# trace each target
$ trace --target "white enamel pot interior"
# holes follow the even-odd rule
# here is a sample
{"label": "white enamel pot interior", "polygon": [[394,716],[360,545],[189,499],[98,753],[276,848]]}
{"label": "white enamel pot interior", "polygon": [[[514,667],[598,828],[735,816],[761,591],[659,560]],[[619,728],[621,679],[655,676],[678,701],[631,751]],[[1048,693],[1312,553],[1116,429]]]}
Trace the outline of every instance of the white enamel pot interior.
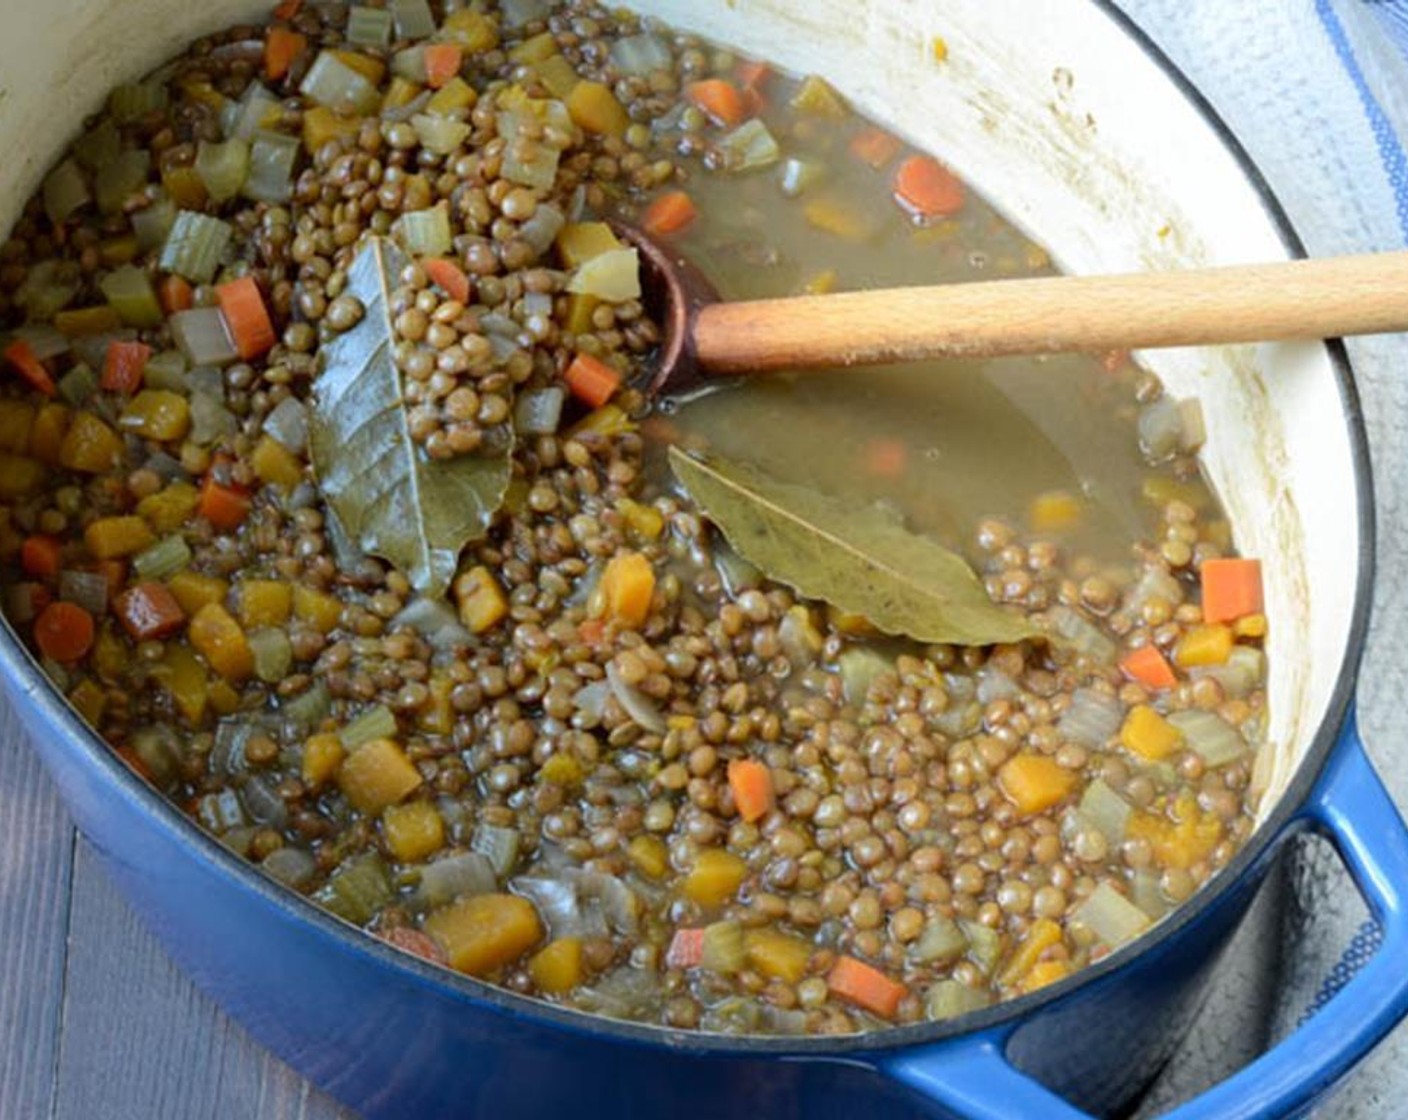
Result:
{"label": "white enamel pot interior", "polygon": [[[1060,0],[642,0],[637,8],[795,70],[825,74],[864,112],[945,159],[996,206],[1044,245],[1066,271],[1090,274],[1287,259],[1296,253],[1272,202],[1212,121],[1118,19],[1096,2]],[[1177,396],[1199,396],[1207,421],[1206,470],[1232,517],[1239,549],[1265,561],[1272,703],[1269,741],[1256,769],[1264,820],[1292,784],[1308,751],[1334,733],[1362,624],[1369,522],[1363,443],[1351,386],[1337,371],[1334,350],[1316,343],[1152,352],[1141,357]],[[0,165],[0,228],[8,229],[51,162],[116,82],[136,78],[203,32],[266,15],[271,0],[47,0],[0,0],[0,139],[8,156]],[[936,61],[934,39],[943,37],[947,60]]]}

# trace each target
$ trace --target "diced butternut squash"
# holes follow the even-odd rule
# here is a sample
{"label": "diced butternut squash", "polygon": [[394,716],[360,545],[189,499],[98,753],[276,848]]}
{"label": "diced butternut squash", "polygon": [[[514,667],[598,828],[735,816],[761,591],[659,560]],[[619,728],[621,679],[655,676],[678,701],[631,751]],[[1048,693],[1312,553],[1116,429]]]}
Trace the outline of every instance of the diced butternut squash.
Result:
{"label": "diced butternut squash", "polygon": [[1040,533],[1057,532],[1071,528],[1081,520],[1082,506],[1080,500],[1069,492],[1064,490],[1047,492],[1038,496],[1032,503],[1030,518],[1033,531]]}
{"label": "diced butternut squash", "polygon": [[295,616],[323,634],[328,634],[340,624],[342,613],[342,603],[336,596],[301,585],[295,585],[293,589],[293,609]]}
{"label": "diced butternut squash", "polygon": [[639,553],[623,552],[613,557],[604,571],[600,586],[604,596],[606,618],[628,628],[637,629],[644,625],[648,617],[655,586],[655,576],[649,560]]}
{"label": "diced butternut squash", "polygon": [[193,210],[203,209],[208,199],[208,194],[202,178],[192,165],[166,168],[162,173],[162,182],[165,192],[180,209]]}
{"label": "diced butternut squash", "polygon": [[407,804],[388,807],[382,815],[382,830],[388,847],[399,862],[409,863],[422,861],[445,845],[445,827],[443,818],[433,802],[417,801]]}
{"label": "diced butternut squash", "polygon": [[303,481],[303,466],[297,456],[267,434],[257,443],[251,455],[250,464],[256,475],[265,484],[279,487],[290,491]]}
{"label": "diced butternut squash", "polygon": [[416,99],[423,91],[422,86],[413,81],[397,74],[391,81],[383,98],[382,105],[383,116],[388,110],[403,109]]}
{"label": "diced butternut squash", "polygon": [[706,907],[718,906],[732,899],[747,875],[747,865],[741,857],[722,849],[706,849],[699,853],[693,866],[683,881],[682,890],[686,897]]}
{"label": "diced butternut squash", "polygon": [[287,623],[292,612],[293,588],[291,584],[280,580],[262,579],[245,579],[237,585],[238,618],[246,630],[282,626]]}
{"label": "diced butternut squash", "polygon": [[61,444],[59,456],[60,463],[65,469],[92,474],[105,473],[120,465],[124,458],[124,447],[121,437],[96,415],[86,411],[79,411],[74,416]]}
{"label": "diced butternut squash", "polygon": [[1233,625],[1234,634],[1238,638],[1257,640],[1265,637],[1268,629],[1267,616],[1263,613],[1255,613],[1240,618]]}
{"label": "diced butternut squash", "polygon": [[210,682],[208,692],[210,709],[219,716],[231,715],[239,709],[241,697],[239,691],[225,679],[216,679]]}
{"label": "diced butternut squash", "polygon": [[629,499],[623,499],[618,504],[618,509],[622,516],[628,530],[638,539],[646,541],[658,540],[664,529],[664,517],[654,506],[636,502]]}
{"label": "diced butternut squash", "polygon": [[748,960],[751,966],[764,976],[791,984],[799,983],[805,975],[812,953],[812,945],[803,939],[769,929],[751,929],[746,932],[744,937]]}
{"label": "diced butternut squash", "polygon": [[1181,668],[1222,665],[1226,663],[1233,647],[1233,632],[1227,625],[1211,624],[1191,627],[1179,640],[1174,651],[1174,661]]}
{"label": "diced butternut squash", "polygon": [[337,733],[319,733],[309,737],[303,747],[302,776],[305,783],[314,788],[320,787],[333,779],[344,760],[346,752]]}
{"label": "diced butternut squash", "polygon": [[378,738],[358,748],[345,759],[338,773],[338,783],[344,794],[356,809],[369,815],[376,815],[401,801],[422,784],[422,776],[396,741]]}
{"label": "diced butternut squash", "polygon": [[633,867],[646,878],[656,880],[663,878],[669,871],[668,851],[664,842],[658,837],[650,835],[639,835],[630,842],[627,853]]}
{"label": "diced butternut squash", "polygon": [[130,662],[130,651],[128,645],[111,624],[106,624],[99,630],[89,662],[93,670],[101,680],[114,683],[121,679],[126,672]]}
{"label": "diced butternut squash", "polygon": [[453,588],[461,622],[474,634],[486,633],[507,615],[509,607],[508,601],[500,585],[487,567],[479,566],[457,576]]}
{"label": "diced butternut squash", "polygon": [[616,137],[623,136],[630,125],[629,115],[609,87],[598,82],[584,80],[577,83],[567,98],[566,104],[573,121],[586,132]]}
{"label": "diced butternut squash", "polygon": [[563,937],[550,943],[531,958],[528,968],[530,977],[541,992],[552,995],[566,993],[580,984],[584,974],[581,939],[574,937]]}
{"label": "diced butternut squash", "polygon": [[582,293],[574,293],[569,296],[565,332],[574,335],[588,333],[593,330],[593,315],[602,302],[598,297]]}
{"label": "diced butternut squash", "polygon": [[166,534],[177,532],[185,526],[193,516],[199,501],[199,491],[190,482],[174,481],[158,492],[144,498],[138,503],[136,512],[150,523],[156,532]]}
{"label": "diced butternut squash", "polygon": [[1062,930],[1059,924],[1049,919],[1041,918],[1032,923],[999,975],[998,982],[1002,987],[1015,987],[1023,984],[1046,950],[1060,943],[1062,939]]}
{"label": "diced butternut squash", "polygon": [[1023,815],[1039,813],[1059,803],[1073,791],[1078,779],[1075,773],[1060,766],[1053,760],[1045,756],[1032,753],[1021,753],[1010,758],[998,771],[999,787]]}
{"label": "diced butternut squash", "polygon": [[574,269],[605,253],[620,250],[624,247],[609,226],[603,222],[579,222],[566,224],[557,236],[556,246],[563,265],[569,269]]}
{"label": "diced butternut squash", "polygon": [[426,105],[426,112],[432,115],[450,117],[463,115],[474,107],[478,99],[477,92],[461,77],[456,76],[435,92]]}
{"label": "diced butternut squash", "polygon": [[511,49],[509,56],[512,61],[525,64],[535,64],[545,60],[557,52],[557,45],[555,37],[550,31],[545,31],[520,43]]}
{"label": "diced butternut squash", "polygon": [[803,215],[807,223],[814,228],[849,241],[859,242],[869,239],[874,232],[874,226],[865,214],[851,205],[830,197],[819,197],[805,203],[803,210]]}
{"label": "diced butternut squash", "polygon": [[1133,753],[1151,761],[1161,760],[1178,750],[1183,739],[1179,730],[1148,705],[1137,705],[1128,713],[1120,732],[1120,744]]}
{"label": "diced butternut squash", "polygon": [[127,557],[143,550],[155,542],[155,535],[144,518],[133,515],[100,518],[92,522],[85,528],[84,535],[85,544],[90,554],[97,559],[106,560]]}
{"label": "diced butternut squash", "polygon": [[14,501],[28,497],[36,493],[43,485],[47,472],[43,464],[27,456],[0,454],[0,501]]}
{"label": "diced butternut squash", "polygon": [[357,137],[361,126],[360,119],[340,116],[326,106],[317,106],[304,111],[302,118],[303,142],[308,155],[313,155],[329,142],[335,140],[350,143]]}
{"label": "diced butternut squash", "polygon": [[494,20],[485,13],[464,9],[447,14],[441,27],[440,36],[443,40],[459,44],[467,53],[493,50],[499,43],[498,27]]}
{"label": "diced butternut squash", "polygon": [[192,724],[197,724],[204,718],[209,702],[209,677],[206,669],[192,649],[184,644],[169,643],[155,677],[171,698],[178,712]]}
{"label": "diced butternut squash", "polygon": [[196,612],[189,625],[188,638],[191,644],[205,659],[212,669],[230,682],[237,684],[248,680],[254,673],[253,653],[244,630],[220,603],[209,603]]}
{"label": "diced butternut squash", "polygon": [[418,722],[421,729],[434,734],[447,735],[452,733],[456,716],[451,699],[455,683],[453,679],[443,672],[433,672],[428,684],[429,697],[418,713]]}
{"label": "diced butternut squash", "polygon": [[1031,993],[1063,979],[1071,973],[1072,968],[1068,960],[1054,959],[1052,960],[1039,961],[1034,964],[1020,984],[1020,990],[1024,993]]}
{"label": "diced butternut squash", "polygon": [[1179,797],[1173,808],[1172,819],[1152,812],[1140,811],[1131,815],[1126,830],[1127,838],[1145,839],[1151,845],[1155,862],[1159,867],[1186,870],[1209,857],[1223,837],[1224,829],[1221,819],[1212,813],[1204,813],[1198,806],[1196,796],[1189,792]]}
{"label": "diced butternut squash", "polygon": [[528,900],[509,894],[485,894],[466,898],[432,913],[425,921],[424,928],[444,948],[448,962],[456,970],[475,976],[486,976],[513,962],[534,946],[543,937],[543,929],[535,908]]}
{"label": "diced butternut squash", "polygon": [[28,452],[30,445],[30,433],[37,412],[33,406],[25,402],[10,400],[0,400],[0,452],[22,455]]}
{"label": "diced butternut squash", "polygon": [[186,613],[193,616],[209,604],[223,604],[228,594],[228,583],[220,578],[202,575],[187,569],[171,576],[166,585]]}
{"label": "diced butternut squash", "polygon": [[345,65],[363,76],[374,86],[380,87],[386,71],[386,62],[355,50],[348,49],[329,52]]}
{"label": "diced butternut squash", "polygon": [[59,467],[63,442],[72,421],[72,411],[68,406],[58,402],[47,402],[40,408],[30,432],[29,443],[29,453],[33,458],[49,467]]}
{"label": "diced butternut squash", "polygon": [[145,389],[136,394],[123,410],[119,422],[121,428],[142,438],[160,441],[176,441],[184,438],[190,427],[190,409],[186,397],[173,391]]}

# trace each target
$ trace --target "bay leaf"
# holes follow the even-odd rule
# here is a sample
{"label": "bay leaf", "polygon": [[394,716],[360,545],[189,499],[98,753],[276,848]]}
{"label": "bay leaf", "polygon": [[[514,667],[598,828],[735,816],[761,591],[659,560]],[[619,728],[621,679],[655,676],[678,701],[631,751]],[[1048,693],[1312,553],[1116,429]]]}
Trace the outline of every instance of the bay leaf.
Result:
{"label": "bay leaf", "polygon": [[487,531],[504,498],[511,474],[510,449],[495,455],[433,460],[411,437],[399,370],[395,365],[390,290],[409,259],[390,240],[371,237],[352,263],[345,292],[359,299],[365,311],[358,325],[321,346],[321,367],[313,385],[308,446],[321,491],[349,540],[363,551],[393,563],[426,597],[441,598],[448,592],[462,549]]}
{"label": "bay leaf", "polygon": [[670,461],[675,477],[738,553],[769,576],[807,597],[824,601],[846,612],[861,615],[882,631],[923,641],[976,645],[1013,642],[1039,633],[1021,617],[991,602],[979,578],[960,556],[932,540],[909,531],[895,516],[878,507],[848,503],[810,488],[774,480],[746,465],[716,459],[700,460],[671,447]]}

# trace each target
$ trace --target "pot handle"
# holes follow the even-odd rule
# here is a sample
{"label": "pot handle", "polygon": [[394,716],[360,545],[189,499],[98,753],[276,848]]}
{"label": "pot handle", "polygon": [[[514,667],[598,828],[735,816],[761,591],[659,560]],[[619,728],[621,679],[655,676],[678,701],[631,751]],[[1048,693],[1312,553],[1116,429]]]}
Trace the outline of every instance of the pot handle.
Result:
{"label": "pot handle", "polygon": [[[1163,1120],[1244,1120],[1293,1114],[1335,1084],[1408,1010],[1408,829],[1366,755],[1351,711],[1339,744],[1298,819],[1332,839],[1385,935],[1377,953],[1324,1007],[1262,1056],[1221,1083],[1165,1114]],[[963,1120],[1090,1120],[1089,1116],[1016,1068],[1005,1057],[1008,1028],[898,1055],[881,1064],[884,1072],[935,1101]]]}

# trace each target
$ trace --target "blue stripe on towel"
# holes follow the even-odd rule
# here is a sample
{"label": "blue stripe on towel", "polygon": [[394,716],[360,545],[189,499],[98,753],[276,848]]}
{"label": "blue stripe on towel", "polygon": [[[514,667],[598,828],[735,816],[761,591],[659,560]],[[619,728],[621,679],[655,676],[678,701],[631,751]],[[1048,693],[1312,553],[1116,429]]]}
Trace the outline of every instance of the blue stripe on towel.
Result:
{"label": "blue stripe on towel", "polygon": [[1297,1026],[1301,1026],[1329,1002],[1379,950],[1383,940],[1383,931],[1376,921],[1371,919],[1364,922],[1337,963],[1322,983],[1311,1003],[1300,1017]]}

